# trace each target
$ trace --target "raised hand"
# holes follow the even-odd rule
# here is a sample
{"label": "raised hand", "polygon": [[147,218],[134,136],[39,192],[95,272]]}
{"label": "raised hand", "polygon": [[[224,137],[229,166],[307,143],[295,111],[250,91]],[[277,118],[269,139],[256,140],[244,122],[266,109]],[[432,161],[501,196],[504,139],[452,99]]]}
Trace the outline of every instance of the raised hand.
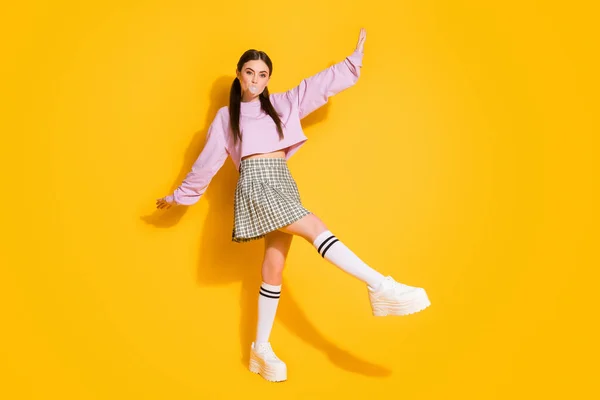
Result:
{"label": "raised hand", "polygon": [[361,28],[358,41],[356,46],[356,50],[361,51],[359,52],[364,52],[364,43],[366,39],[366,32],[365,28]]}

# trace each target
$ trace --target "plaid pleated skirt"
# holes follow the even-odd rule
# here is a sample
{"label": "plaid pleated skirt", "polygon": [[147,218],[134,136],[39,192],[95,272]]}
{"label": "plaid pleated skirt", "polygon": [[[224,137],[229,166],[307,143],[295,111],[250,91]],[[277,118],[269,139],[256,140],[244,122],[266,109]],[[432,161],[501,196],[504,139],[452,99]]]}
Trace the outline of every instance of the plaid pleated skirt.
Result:
{"label": "plaid pleated skirt", "polygon": [[235,192],[234,203],[234,221],[232,235],[232,242],[246,242],[262,238],[268,233],[279,229],[296,221],[310,213],[302,204],[297,185],[290,172],[285,158],[254,158],[241,160],[239,169],[240,173]]}

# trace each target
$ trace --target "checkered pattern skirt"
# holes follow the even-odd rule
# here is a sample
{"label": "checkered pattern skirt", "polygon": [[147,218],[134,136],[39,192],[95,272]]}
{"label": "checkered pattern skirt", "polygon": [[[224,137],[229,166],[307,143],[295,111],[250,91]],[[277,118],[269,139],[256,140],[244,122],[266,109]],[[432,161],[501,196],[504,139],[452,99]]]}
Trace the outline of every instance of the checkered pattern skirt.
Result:
{"label": "checkered pattern skirt", "polygon": [[262,238],[268,233],[290,224],[311,213],[303,207],[297,185],[290,172],[285,158],[253,158],[242,160],[240,164],[240,173],[235,192],[234,205],[234,221],[232,235],[232,242],[245,242]]}

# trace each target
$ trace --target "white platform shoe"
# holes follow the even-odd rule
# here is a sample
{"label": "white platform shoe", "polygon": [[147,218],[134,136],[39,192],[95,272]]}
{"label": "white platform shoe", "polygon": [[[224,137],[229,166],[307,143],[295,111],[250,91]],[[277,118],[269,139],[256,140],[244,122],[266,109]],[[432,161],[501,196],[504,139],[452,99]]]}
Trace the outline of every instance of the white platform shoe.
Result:
{"label": "white platform shoe", "polygon": [[381,284],[379,288],[375,289],[367,286],[372,309],[373,316],[400,315],[409,315],[421,311],[431,305],[425,290],[422,288],[409,286],[395,281],[391,276],[387,276]]}
{"label": "white platform shoe", "polygon": [[254,341],[251,346],[249,368],[251,372],[259,374],[268,381],[275,382],[285,381],[287,378],[287,365],[277,357],[271,347],[270,343],[262,343],[257,346],[256,347]]}

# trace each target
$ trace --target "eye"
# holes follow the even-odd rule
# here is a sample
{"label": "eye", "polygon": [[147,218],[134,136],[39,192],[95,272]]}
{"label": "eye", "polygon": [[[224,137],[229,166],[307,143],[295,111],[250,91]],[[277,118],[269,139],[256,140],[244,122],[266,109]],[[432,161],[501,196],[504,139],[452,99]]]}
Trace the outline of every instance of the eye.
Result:
{"label": "eye", "polygon": [[262,74],[261,77],[266,78],[266,74]]}
{"label": "eye", "polygon": [[251,71],[246,71],[246,74],[251,74]]}

